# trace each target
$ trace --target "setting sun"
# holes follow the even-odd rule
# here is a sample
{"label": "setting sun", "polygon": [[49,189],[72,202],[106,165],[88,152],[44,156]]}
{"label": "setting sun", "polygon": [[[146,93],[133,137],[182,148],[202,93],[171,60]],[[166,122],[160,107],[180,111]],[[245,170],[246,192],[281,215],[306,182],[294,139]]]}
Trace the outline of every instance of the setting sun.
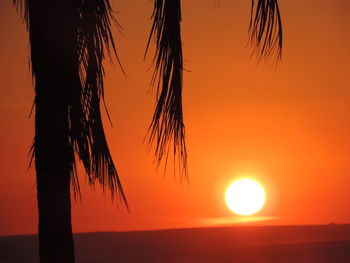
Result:
{"label": "setting sun", "polygon": [[226,203],[229,208],[235,213],[241,215],[251,215],[257,213],[263,206],[265,202],[265,192],[263,188],[260,184],[253,180],[249,179],[241,179],[234,182],[227,188],[225,196]]}

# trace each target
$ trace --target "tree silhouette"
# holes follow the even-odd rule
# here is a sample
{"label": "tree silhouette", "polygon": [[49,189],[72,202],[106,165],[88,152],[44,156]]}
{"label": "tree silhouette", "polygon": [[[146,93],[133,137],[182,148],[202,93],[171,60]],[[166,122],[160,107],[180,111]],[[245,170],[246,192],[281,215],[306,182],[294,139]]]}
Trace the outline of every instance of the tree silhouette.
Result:
{"label": "tree silhouette", "polygon": [[[75,197],[80,195],[79,184],[76,169],[77,157],[83,164],[90,184],[100,183],[103,189],[108,188],[114,198],[127,207],[127,201],[107,144],[103,128],[99,103],[104,96],[104,74],[102,62],[106,54],[114,54],[119,62],[111,30],[112,23],[118,25],[113,16],[109,0],[62,0],[58,1],[36,0],[13,0],[14,5],[21,11],[29,33],[32,72],[35,83],[35,134],[32,150],[32,159],[35,163],[39,217],[39,254],[41,262],[74,262],[74,247],[72,234],[70,189],[71,183]],[[155,145],[155,158],[159,165],[164,157],[166,163],[171,147],[175,158],[179,160],[179,169],[183,179],[187,176],[187,156],[185,142],[185,131],[182,110],[182,76],[183,72],[181,30],[181,9],[180,0],[154,0],[153,24],[147,48],[152,38],[156,41],[156,51],[154,59],[155,70],[152,81],[158,87],[156,108],[149,130],[149,142]],[[277,50],[277,59],[281,59],[282,37],[282,29],[277,0],[257,0],[257,6],[253,0],[250,27],[250,38],[255,48],[254,52],[260,60],[267,59]]]}

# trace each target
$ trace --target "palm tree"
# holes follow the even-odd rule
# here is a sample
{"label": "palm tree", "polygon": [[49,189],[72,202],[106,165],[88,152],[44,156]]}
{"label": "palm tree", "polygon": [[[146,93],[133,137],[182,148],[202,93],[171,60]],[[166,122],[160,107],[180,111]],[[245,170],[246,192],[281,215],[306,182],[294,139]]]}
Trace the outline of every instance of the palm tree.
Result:
{"label": "palm tree", "polygon": [[105,50],[116,53],[110,27],[113,20],[111,8],[108,1],[99,1],[91,0],[79,1],[65,0],[57,1],[35,0],[18,1],[14,0],[18,7],[22,8],[29,32],[32,71],[35,82],[35,135],[32,151],[35,162],[39,219],[39,252],[41,262],[74,262],[74,250],[72,234],[70,189],[71,181],[75,195],[80,195],[78,178],[76,172],[76,160],[77,156],[82,162],[90,183],[99,182],[104,188],[108,187],[112,194],[127,205],[126,199],[115,167],[110,154],[103,129],[100,110],[100,101],[103,96],[103,70],[102,61],[105,55]]}
{"label": "palm tree", "polygon": [[[35,135],[32,150],[32,159],[35,163],[39,217],[39,254],[41,262],[74,262],[74,247],[72,234],[70,186],[72,185],[74,196],[80,196],[79,184],[76,171],[76,158],[82,160],[90,184],[100,183],[104,189],[108,188],[113,196],[128,208],[127,201],[107,144],[103,129],[100,108],[100,102],[104,95],[103,70],[102,62],[106,54],[114,54],[119,62],[111,30],[111,23],[118,25],[113,16],[109,0],[62,0],[58,1],[36,0],[12,0],[17,8],[21,10],[29,32],[31,62],[33,77],[35,81]],[[156,109],[149,130],[149,142],[155,144],[155,157],[158,164],[170,153],[171,144],[174,157],[178,158],[180,171],[183,179],[187,176],[187,156],[185,142],[185,131],[182,110],[182,78],[183,70],[181,32],[180,30],[181,12],[180,0],[154,0],[153,23],[147,47],[153,37],[157,47],[154,59],[155,72],[151,81],[158,86]],[[277,49],[277,59],[281,57],[282,37],[281,20],[277,0],[258,0],[256,8],[252,0],[252,16],[250,26],[251,39],[259,60],[269,58]]]}

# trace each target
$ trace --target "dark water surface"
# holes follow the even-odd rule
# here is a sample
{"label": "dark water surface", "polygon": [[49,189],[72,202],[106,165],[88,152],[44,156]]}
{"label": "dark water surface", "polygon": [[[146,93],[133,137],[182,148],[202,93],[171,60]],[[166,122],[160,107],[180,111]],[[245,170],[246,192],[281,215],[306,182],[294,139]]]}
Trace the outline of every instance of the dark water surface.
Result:
{"label": "dark water surface", "polygon": [[[106,232],[75,234],[76,263],[82,263],[125,262],[129,263],[140,262],[164,263],[169,262],[203,263],[210,262],[265,263],[350,263],[350,225],[331,225],[327,226],[298,226],[232,227],[185,229],[150,231],[124,232]],[[38,252],[37,254],[38,241],[36,235],[27,235],[23,236],[14,236],[0,237],[0,263],[15,262],[37,262]]]}

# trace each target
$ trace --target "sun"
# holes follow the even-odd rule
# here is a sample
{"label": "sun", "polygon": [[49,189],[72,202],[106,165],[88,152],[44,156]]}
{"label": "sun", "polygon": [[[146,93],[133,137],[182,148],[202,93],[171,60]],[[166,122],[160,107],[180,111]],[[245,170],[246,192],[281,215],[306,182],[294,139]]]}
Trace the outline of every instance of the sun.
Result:
{"label": "sun", "polygon": [[265,192],[262,186],[257,182],[253,180],[249,179],[239,179],[231,184],[227,189],[225,195],[225,199],[226,203],[230,210],[239,215],[244,215],[244,216],[256,214],[264,205],[265,203]]}

